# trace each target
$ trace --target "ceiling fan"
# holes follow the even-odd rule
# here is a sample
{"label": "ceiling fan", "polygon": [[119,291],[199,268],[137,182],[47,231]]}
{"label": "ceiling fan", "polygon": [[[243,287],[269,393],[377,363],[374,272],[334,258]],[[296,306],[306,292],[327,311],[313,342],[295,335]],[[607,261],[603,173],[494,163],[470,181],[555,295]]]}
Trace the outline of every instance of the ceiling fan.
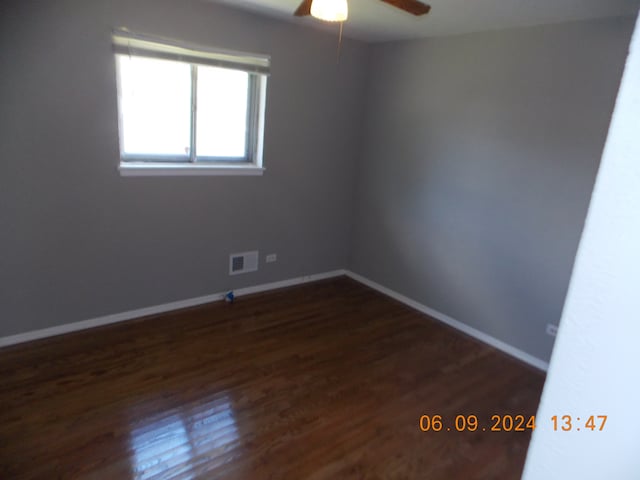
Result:
{"label": "ceiling fan", "polygon": [[[303,0],[299,7],[295,10],[294,15],[299,17],[311,15],[324,20],[333,21],[343,21],[347,19],[348,9],[346,0],[320,1],[322,0]],[[380,0],[386,3],[416,16],[420,16],[428,14],[432,7],[417,0]],[[327,8],[332,11],[327,12]]]}

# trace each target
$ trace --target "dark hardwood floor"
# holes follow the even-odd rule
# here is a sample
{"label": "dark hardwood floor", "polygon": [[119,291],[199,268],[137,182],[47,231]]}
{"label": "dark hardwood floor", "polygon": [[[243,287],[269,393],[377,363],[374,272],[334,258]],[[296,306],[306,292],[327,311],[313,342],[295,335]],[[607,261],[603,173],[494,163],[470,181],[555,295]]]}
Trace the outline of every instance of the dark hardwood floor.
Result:
{"label": "dark hardwood floor", "polygon": [[[341,278],[242,298],[234,304],[217,303],[3,349],[0,358],[0,478],[77,479],[323,479],[520,479],[530,432],[489,432],[491,414],[535,415],[544,375],[346,278]],[[456,432],[453,423],[456,415],[477,415],[481,427],[475,432]],[[441,432],[422,432],[418,426],[421,415],[442,415],[444,426]]]}

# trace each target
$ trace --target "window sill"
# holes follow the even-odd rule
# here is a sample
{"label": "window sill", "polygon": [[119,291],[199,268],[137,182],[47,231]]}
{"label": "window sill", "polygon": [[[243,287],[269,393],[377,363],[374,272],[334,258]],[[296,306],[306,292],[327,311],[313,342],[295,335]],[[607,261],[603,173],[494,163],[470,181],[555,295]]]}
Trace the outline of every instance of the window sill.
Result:
{"label": "window sill", "polygon": [[120,164],[118,168],[121,176],[262,176],[265,169],[252,164],[236,165],[231,165],[227,164],[223,165],[197,164],[192,163],[188,164],[150,163],[151,162],[139,163],[128,162]]}

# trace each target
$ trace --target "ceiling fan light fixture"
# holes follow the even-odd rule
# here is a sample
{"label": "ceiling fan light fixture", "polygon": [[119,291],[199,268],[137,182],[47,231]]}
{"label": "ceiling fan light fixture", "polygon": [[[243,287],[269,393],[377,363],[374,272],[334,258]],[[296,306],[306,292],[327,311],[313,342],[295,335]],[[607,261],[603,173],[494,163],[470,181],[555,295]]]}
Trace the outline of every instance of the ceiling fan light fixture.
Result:
{"label": "ceiling fan light fixture", "polygon": [[332,22],[342,22],[348,19],[348,7],[347,0],[313,0],[311,7],[311,14],[312,16],[321,20]]}

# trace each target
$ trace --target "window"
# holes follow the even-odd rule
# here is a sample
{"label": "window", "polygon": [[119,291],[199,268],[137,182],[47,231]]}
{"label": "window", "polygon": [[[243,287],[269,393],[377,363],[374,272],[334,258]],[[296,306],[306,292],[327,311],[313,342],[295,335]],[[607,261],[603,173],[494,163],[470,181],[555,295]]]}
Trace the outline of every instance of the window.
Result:
{"label": "window", "polygon": [[266,83],[270,62],[268,57],[225,51],[216,51],[170,42],[161,42],[127,32],[116,32],[113,37],[117,68],[121,171],[122,175],[262,174],[262,137],[263,133]]}

